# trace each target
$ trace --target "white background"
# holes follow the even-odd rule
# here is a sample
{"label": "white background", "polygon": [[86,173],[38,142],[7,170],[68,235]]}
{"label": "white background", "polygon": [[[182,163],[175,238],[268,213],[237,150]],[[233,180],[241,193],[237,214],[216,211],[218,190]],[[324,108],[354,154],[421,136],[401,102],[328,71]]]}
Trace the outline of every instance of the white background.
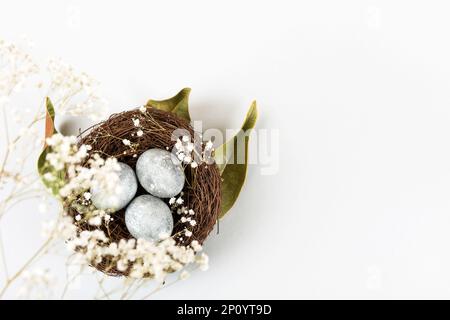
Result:
{"label": "white background", "polygon": [[[112,111],[119,111],[140,105],[150,98],[167,98],[186,85],[192,88],[191,107],[193,118],[203,118],[206,127],[238,128],[252,99],[258,100],[260,117],[257,128],[280,130],[278,174],[263,176],[258,165],[250,166],[247,183],[237,204],[221,224],[220,234],[211,236],[206,249],[211,261],[210,270],[158,293],[155,298],[177,299],[200,298],[450,298],[450,84],[449,1],[180,1],[1,1],[0,8],[0,29],[2,37],[13,41],[25,34],[36,42],[36,52],[44,57],[57,56],[99,79]],[[22,237],[22,241],[7,248],[10,259],[16,259],[32,240],[26,218],[21,217],[5,235]],[[89,280],[71,293],[71,297],[88,298]],[[35,208],[30,207],[23,213],[32,216]]]}

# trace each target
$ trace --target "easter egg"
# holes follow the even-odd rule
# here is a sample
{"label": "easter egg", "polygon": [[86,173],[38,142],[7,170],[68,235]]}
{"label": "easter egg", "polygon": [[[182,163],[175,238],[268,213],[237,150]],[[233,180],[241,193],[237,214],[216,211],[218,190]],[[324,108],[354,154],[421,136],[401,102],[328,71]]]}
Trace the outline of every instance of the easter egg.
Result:
{"label": "easter egg", "polygon": [[168,205],[158,198],[151,195],[142,195],[135,198],[128,206],[125,212],[125,223],[131,235],[137,239],[141,238],[150,241],[155,241],[159,240],[162,234],[170,235],[172,233],[173,225],[173,220],[172,213]]}
{"label": "easter egg", "polygon": [[169,198],[175,196],[181,192],[184,186],[185,180],[184,172],[180,162],[175,155],[165,150],[159,149],[149,149],[140,155],[136,164],[136,174],[139,181],[143,188],[152,195],[163,198]]}
{"label": "easter egg", "polygon": [[91,188],[91,199],[92,203],[96,208],[104,210],[108,209],[114,211],[119,210],[123,208],[133,199],[136,194],[137,188],[138,186],[136,176],[132,168],[126,164],[119,162],[120,170],[118,173],[119,178],[117,187],[112,190],[103,190],[99,187],[95,187]]}

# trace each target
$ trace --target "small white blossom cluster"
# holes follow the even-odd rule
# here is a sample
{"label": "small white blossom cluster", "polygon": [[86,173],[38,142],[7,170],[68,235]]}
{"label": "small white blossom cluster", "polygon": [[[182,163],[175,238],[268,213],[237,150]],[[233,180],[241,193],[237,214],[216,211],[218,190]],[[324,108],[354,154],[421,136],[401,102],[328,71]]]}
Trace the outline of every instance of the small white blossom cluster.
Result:
{"label": "small white blossom cluster", "polygon": [[59,194],[65,201],[67,198],[70,204],[79,214],[75,216],[75,220],[79,222],[83,220],[93,226],[99,226],[104,222],[107,224],[114,219],[104,210],[100,210],[91,205],[91,194],[88,190],[94,188],[105,190],[111,195],[120,193],[119,186],[118,187],[120,166],[115,158],[102,159],[97,153],[93,155],[87,160],[86,165],[81,165],[88,157],[91,147],[86,145],[76,146],[76,137],[66,137],[59,134],[55,134],[46,140],[51,150],[45,157],[49,167],[43,177],[51,186],[55,186],[59,189]]}
{"label": "small white blossom cluster", "polygon": [[119,177],[120,166],[115,158],[102,159],[97,153],[91,156],[85,166],[81,165],[88,155],[91,147],[87,145],[81,145],[79,148],[76,144],[76,137],[71,136],[67,137],[60,134],[54,134],[46,140],[51,150],[46,156],[46,160],[49,167],[43,177],[46,181],[60,184],[59,195],[64,198],[70,197],[75,198],[82,194],[85,200],[90,200],[90,194],[85,191],[94,188],[99,188],[113,194],[118,192],[117,188]]}
{"label": "small white blossom cluster", "polygon": [[[138,137],[142,137],[144,133],[142,129],[141,123],[139,118],[132,118],[133,125],[137,128],[137,130],[135,134]],[[134,136],[134,133],[131,135]]]}
{"label": "small white blossom cluster", "polygon": [[182,197],[184,193],[182,193],[177,197],[173,197],[168,201],[172,211],[176,211],[178,215],[181,215],[180,222],[185,226],[182,233],[177,235],[178,239],[182,241],[183,237],[190,238],[193,234],[191,228],[196,226],[197,222],[195,219],[195,211],[183,205],[184,201]]}
{"label": "small white blossom cluster", "polygon": [[168,237],[156,243],[146,241],[142,239],[131,239],[127,240],[123,239],[118,242],[110,242],[103,232],[99,230],[93,231],[83,231],[76,237],[68,241],[69,248],[78,252],[79,256],[88,263],[93,265],[97,265],[106,260],[110,262],[110,267],[118,270],[122,272],[128,272],[130,277],[135,278],[149,277],[162,282],[168,274],[179,271],[189,264],[195,264],[199,266],[202,271],[208,269],[208,258],[204,253],[198,254],[202,249],[198,242],[194,242],[189,246],[178,246],[173,238]]}
{"label": "small white blossom cluster", "polygon": [[27,52],[23,51],[19,46],[1,39],[0,40],[0,100],[4,100],[13,92],[19,91],[24,85],[25,81],[33,75],[39,73],[39,68],[38,66]]}
{"label": "small white blossom cluster", "polygon": [[183,136],[180,138],[182,139],[178,138],[174,146],[174,151],[178,159],[184,164],[189,165],[193,168],[195,168],[202,163],[210,164],[213,163],[213,159],[212,154],[214,152],[213,143],[209,141],[205,143],[197,143],[196,141],[192,141],[190,136]]}
{"label": "small white blossom cluster", "polygon": [[[50,137],[46,139],[47,145],[51,147],[52,151],[46,155],[46,160],[54,169],[58,171],[64,169],[68,165],[72,165],[80,163],[81,161],[85,159],[91,146],[81,146],[79,149],[76,144],[77,138],[74,136],[64,136],[60,134],[55,134]],[[47,179],[48,180],[52,179],[49,176]]]}
{"label": "small white blossom cluster", "polygon": [[86,115],[93,120],[98,120],[105,116],[106,110],[106,101],[96,91],[98,84],[94,79],[85,73],[77,73],[72,66],[57,59],[49,60],[48,70],[51,77],[51,96],[57,101],[61,101],[58,105],[58,112],[64,114],[76,116]]}
{"label": "small white blossom cluster", "polygon": [[83,198],[75,200],[77,201],[72,204],[72,207],[79,213],[75,217],[75,222],[86,222],[92,226],[101,226],[104,222],[107,226],[114,219],[110,214],[110,213],[104,210],[98,209],[91,205],[88,200],[85,204]]}
{"label": "small white blossom cluster", "polygon": [[77,232],[77,228],[74,224],[72,218],[64,215],[57,220],[51,220],[44,223],[42,229],[42,234],[44,238],[49,238],[56,239],[54,238],[70,239],[76,236]]}

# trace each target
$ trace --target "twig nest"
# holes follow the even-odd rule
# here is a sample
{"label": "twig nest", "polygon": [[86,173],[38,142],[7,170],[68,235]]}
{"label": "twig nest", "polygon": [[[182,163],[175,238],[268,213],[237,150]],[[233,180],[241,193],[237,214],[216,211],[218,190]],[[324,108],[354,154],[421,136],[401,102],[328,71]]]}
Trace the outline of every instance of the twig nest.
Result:
{"label": "twig nest", "polygon": [[[189,122],[169,112],[149,107],[143,111],[137,109],[113,115],[107,120],[94,126],[80,136],[79,145],[83,144],[92,146],[91,154],[98,154],[105,158],[112,157],[136,170],[138,160],[147,151],[151,149],[172,150],[176,143],[172,136],[175,130],[180,129],[194,138],[195,134]],[[172,192],[177,194],[181,191],[183,202],[176,208],[171,207],[169,210],[173,220],[173,230],[170,226],[170,220],[166,220],[166,226],[177,245],[188,245],[195,240],[201,245],[216,225],[221,205],[221,179],[219,169],[216,164],[202,163],[195,167],[189,166],[182,167],[180,175],[179,169],[172,169],[178,172],[173,179],[177,181],[183,175],[183,185],[176,190],[174,186]],[[139,215],[130,209],[128,213],[122,208],[112,215],[112,220],[99,226],[94,227],[86,222],[81,221],[76,224],[80,232],[84,230],[100,229],[106,234],[110,242],[118,243],[123,239],[128,239],[148,236],[153,238],[158,231],[150,232],[150,228],[144,230],[143,219],[139,218],[139,222],[142,226],[136,229],[132,227],[131,217]],[[125,271],[111,268],[111,261],[105,260],[95,265],[97,269],[110,275],[128,275],[130,268]],[[141,199],[141,195],[146,195],[143,199],[149,199],[148,191],[138,183],[136,195],[137,199]],[[194,212],[195,225],[190,221],[183,221],[185,211]],[[170,199],[162,197],[158,200],[165,205],[167,210]],[[137,200],[136,204],[130,203],[127,208],[139,207],[142,200]],[[74,208],[69,208],[69,213],[75,218],[78,214]],[[185,235],[188,226],[190,236]],[[166,209],[158,209],[167,213]],[[143,177],[141,183],[145,184]],[[142,203],[142,208],[147,206]]]}
{"label": "twig nest", "polygon": [[162,198],[170,198],[179,194],[183,189],[185,181],[185,177],[183,169],[180,162],[177,157],[168,151],[154,148],[146,151],[142,154],[139,157],[136,164],[136,174],[142,187],[148,192],[153,195]]}
{"label": "twig nest", "polygon": [[106,210],[115,211],[123,209],[135,197],[138,186],[136,176],[133,169],[127,164],[119,162],[120,171],[118,173],[118,184],[109,190],[99,187],[93,187],[91,190],[91,199],[94,206],[99,209]]}
{"label": "twig nest", "polygon": [[137,239],[141,238],[150,241],[156,241],[162,238],[163,235],[167,236],[171,234],[173,229],[173,219],[171,210],[162,200],[151,195],[141,195],[133,200],[126,209],[125,214],[125,223],[131,235]]}

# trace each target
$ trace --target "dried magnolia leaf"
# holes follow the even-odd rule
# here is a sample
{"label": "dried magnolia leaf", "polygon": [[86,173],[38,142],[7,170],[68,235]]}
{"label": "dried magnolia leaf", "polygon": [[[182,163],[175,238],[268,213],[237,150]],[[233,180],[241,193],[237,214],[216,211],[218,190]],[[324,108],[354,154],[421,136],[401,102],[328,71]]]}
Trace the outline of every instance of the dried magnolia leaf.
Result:
{"label": "dried magnolia leaf", "polygon": [[[37,168],[38,166],[38,172],[44,185],[50,189],[54,195],[58,195],[59,191],[57,184],[44,179],[44,175],[49,172],[48,167],[46,161],[46,155],[50,152],[51,148],[45,142],[43,151],[41,153],[38,159]],[[47,96],[46,101],[46,108],[45,131],[45,139],[52,136],[53,134],[58,133],[54,126],[55,112],[53,105],[50,99]]]}
{"label": "dried magnolia leaf", "polygon": [[165,100],[149,100],[146,105],[148,107],[153,107],[164,111],[171,112],[175,114],[179,117],[184,119],[190,121],[189,109],[188,104],[189,96],[191,89],[189,88],[184,88],[177,94],[173,97]]}
{"label": "dried magnolia leaf", "polygon": [[[221,211],[219,217],[220,219],[229,211],[236,201],[244,184],[246,176],[248,161],[248,152],[249,134],[254,127],[258,116],[258,113],[255,100],[248,110],[244,123],[241,128],[241,129],[234,137],[224,144],[216,149],[215,154],[215,158],[220,170],[222,179],[222,192]],[[244,159],[240,159],[239,156],[244,151]]]}

